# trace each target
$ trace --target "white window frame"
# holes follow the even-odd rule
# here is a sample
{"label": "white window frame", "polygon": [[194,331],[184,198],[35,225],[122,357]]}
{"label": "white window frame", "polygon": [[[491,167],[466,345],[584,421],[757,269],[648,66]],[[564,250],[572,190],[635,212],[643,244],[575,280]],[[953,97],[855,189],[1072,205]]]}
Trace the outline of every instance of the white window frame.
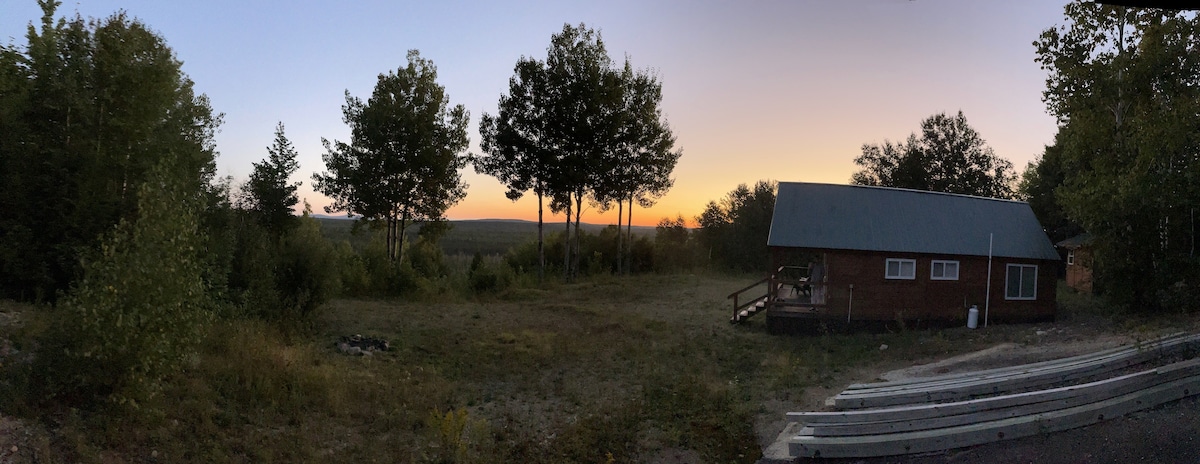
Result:
{"label": "white window frame", "polygon": [[[960,266],[959,261],[953,260],[932,260],[930,268],[930,280],[935,280],[954,281],[959,280]],[[939,264],[942,265],[943,275],[940,276],[936,275],[935,271]],[[954,270],[953,275],[947,275],[946,270],[951,264]]]}
{"label": "white window frame", "polygon": [[1067,259],[1067,265],[1074,265],[1075,263],[1075,250],[1068,250]]}
{"label": "white window frame", "polygon": [[[1038,266],[1027,264],[1007,264],[1006,268],[1005,283],[1005,300],[1037,300],[1037,282]],[[1033,288],[1033,294],[1029,296],[1021,294],[1020,282],[1022,282],[1026,274],[1032,268]],[[1012,289],[1009,285],[1011,281],[1010,277],[1016,268],[1020,274],[1018,281],[1017,296],[1012,296]]]}
{"label": "white window frame", "polygon": [[[885,262],[885,278],[891,280],[916,280],[916,259],[887,258]],[[912,272],[908,275],[904,275],[903,268],[905,263],[912,265]],[[897,269],[898,273],[895,275],[890,274],[891,264],[893,263],[897,263]]]}

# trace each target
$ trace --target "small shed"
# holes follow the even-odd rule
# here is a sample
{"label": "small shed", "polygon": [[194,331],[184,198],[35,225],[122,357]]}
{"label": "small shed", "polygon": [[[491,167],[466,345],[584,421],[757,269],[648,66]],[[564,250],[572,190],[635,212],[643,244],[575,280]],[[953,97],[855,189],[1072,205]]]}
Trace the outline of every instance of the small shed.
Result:
{"label": "small shed", "polygon": [[768,242],[771,259],[765,303],[769,328],[785,318],[852,322],[952,322],[965,320],[972,305],[978,308],[980,325],[990,322],[1052,320],[1056,310],[1056,266],[1060,258],[1027,202],[894,188],[791,182],[780,182]]}
{"label": "small shed", "polygon": [[1059,242],[1055,246],[1067,250],[1065,279],[1068,286],[1080,292],[1089,294],[1093,292],[1092,277],[1092,254],[1091,249],[1092,237],[1087,232]]}

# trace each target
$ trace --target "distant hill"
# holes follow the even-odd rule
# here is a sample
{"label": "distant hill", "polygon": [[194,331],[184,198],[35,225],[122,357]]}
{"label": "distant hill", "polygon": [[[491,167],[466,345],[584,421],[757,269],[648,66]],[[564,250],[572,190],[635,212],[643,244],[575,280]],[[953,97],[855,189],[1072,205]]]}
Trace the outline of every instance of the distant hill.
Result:
{"label": "distant hill", "polygon": [[[537,223],[532,221],[500,219],[450,221],[452,228],[441,240],[442,249],[448,254],[501,254],[506,253],[509,249],[534,240],[537,236]],[[357,234],[352,233],[354,221],[341,216],[313,215],[321,222],[323,232],[327,238],[335,242],[348,241],[357,248],[367,245],[370,240],[370,232],[364,228]],[[633,226],[632,231],[635,236],[653,236],[656,228],[648,226]],[[547,235],[563,231],[566,223],[553,222],[544,224],[544,230]],[[595,234],[609,225],[584,223],[580,226],[586,232]],[[414,240],[420,228],[415,227],[408,231],[409,240]]]}

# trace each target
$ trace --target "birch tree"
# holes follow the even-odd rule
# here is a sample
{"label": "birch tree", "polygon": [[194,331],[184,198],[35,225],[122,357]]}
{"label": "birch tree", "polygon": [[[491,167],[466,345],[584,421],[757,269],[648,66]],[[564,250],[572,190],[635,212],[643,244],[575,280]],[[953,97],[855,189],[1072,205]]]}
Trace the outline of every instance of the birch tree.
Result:
{"label": "birch tree", "polygon": [[437,83],[437,69],[430,60],[422,58],[417,50],[409,50],[407,66],[380,76],[371,96],[366,102],[347,93],[342,119],[351,127],[351,143],[322,139],[327,152],[323,156],[328,171],[314,174],[314,188],[333,199],[333,204],[324,208],[328,213],[343,211],[350,215],[361,215],[364,220],[382,222],[386,231],[387,254],[395,262],[402,261],[406,228],[415,223],[441,220],[447,209],[465,197],[466,184],[462,182],[460,171],[470,159],[465,152],[469,142],[466,129],[470,115],[462,105],[450,106],[443,86]]}

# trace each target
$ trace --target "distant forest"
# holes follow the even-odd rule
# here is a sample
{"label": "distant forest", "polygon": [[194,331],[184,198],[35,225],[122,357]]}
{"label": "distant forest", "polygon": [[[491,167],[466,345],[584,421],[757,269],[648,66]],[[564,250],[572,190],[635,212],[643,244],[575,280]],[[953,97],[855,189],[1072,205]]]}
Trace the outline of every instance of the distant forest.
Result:
{"label": "distant forest", "polygon": [[[448,221],[451,227],[439,241],[441,248],[445,254],[450,255],[479,253],[486,256],[495,255],[503,255],[515,248],[537,239],[537,223],[523,220],[486,220],[470,220]],[[355,221],[347,218],[318,217],[323,235],[334,243],[348,242],[356,249],[364,249],[369,243],[374,234],[365,226],[360,226],[358,233],[353,232]],[[632,226],[634,237],[654,239],[655,227],[643,226]],[[581,227],[583,231],[592,234],[599,234],[607,225],[583,223]],[[415,242],[419,235],[421,225],[407,232],[408,240]],[[554,231],[553,224],[548,224],[547,229]]]}

